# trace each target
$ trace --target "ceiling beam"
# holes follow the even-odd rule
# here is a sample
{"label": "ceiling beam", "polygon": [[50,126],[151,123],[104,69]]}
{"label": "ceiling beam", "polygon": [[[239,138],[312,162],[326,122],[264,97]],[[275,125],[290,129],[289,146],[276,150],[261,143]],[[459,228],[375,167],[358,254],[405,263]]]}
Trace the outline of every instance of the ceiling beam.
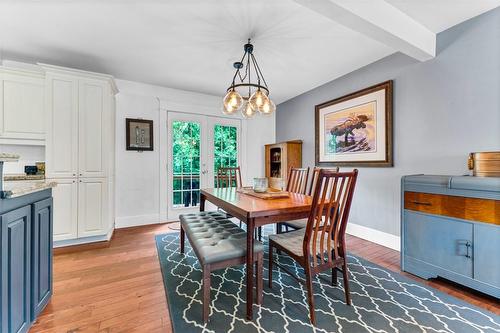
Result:
{"label": "ceiling beam", "polygon": [[369,37],[420,61],[426,61],[436,56],[436,34],[426,28],[421,24],[410,17],[395,7],[383,0],[293,0],[296,2],[344,26]]}

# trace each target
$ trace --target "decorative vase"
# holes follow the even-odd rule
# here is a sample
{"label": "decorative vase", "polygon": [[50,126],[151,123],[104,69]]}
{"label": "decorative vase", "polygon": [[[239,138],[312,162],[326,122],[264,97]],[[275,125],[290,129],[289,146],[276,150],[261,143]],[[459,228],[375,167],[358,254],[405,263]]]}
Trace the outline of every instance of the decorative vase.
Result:
{"label": "decorative vase", "polygon": [[268,179],[266,178],[254,178],[253,190],[258,193],[263,193],[267,191],[268,187]]}

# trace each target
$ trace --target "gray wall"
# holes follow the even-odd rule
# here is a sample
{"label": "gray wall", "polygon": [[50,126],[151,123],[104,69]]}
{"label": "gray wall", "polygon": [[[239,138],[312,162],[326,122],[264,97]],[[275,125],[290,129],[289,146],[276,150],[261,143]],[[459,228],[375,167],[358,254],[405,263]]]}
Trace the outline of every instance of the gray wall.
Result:
{"label": "gray wall", "polygon": [[391,168],[361,168],[351,215],[351,222],[395,235],[400,235],[400,179],[402,175],[419,173],[434,174],[467,174],[466,161],[469,152],[500,150],[500,8],[444,31],[438,35],[438,56],[431,60],[420,63],[402,54],[394,54],[381,60],[278,105],[276,123],[276,140],[302,139],[304,143],[303,166],[314,166],[314,105],[321,103],[389,79],[394,79],[394,156],[395,166]]}

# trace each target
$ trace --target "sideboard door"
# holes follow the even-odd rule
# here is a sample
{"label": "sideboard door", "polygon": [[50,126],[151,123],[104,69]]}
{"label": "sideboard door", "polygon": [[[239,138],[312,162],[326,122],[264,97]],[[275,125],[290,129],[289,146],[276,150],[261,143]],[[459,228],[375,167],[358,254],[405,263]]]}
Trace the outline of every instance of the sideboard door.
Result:
{"label": "sideboard door", "polygon": [[406,255],[461,275],[472,278],[472,245],[473,227],[471,223],[463,222],[447,218],[418,213],[406,210],[405,213],[406,228],[405,233],[405,247]]}
{"label": "sideboard door", "polygon": [[14,332],[19,333],[28,331],[31,322],[30,313],[30,254],[31,230],[30,231],[31,215],[31,206],[25,206],[1,215],[0,216],[0,223],[2,231],[1,245],[2,247],[2,275],[1,279],[2,285],[1,296],[2,300],[1,319],[2,332]]}
{"label": "sideboard door", "polygon": [[498,255],[500,252],[500,227],[493,225],[478,224],[474,224],[474,279],[494,286],[500,289],[500,267],[495,262],[495,260],[498,264]]}
{"label": "sideboard door", "polygon": [[53,227],[52,220],[53,216],[52,207],[52,198],[33,203],[33,214],[32,233],[33,237],[32,258],[31,262],[32,266],[31,311],[31,317],[33,321],[43,309],[50,299],[52,292],[52,257]]}

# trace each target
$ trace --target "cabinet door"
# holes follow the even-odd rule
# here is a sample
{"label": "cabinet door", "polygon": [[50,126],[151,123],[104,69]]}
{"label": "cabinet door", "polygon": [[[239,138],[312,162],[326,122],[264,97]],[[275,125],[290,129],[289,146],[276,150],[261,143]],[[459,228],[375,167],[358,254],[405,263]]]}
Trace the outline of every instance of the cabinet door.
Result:
{"label": "cabinet door", "polygon": [[47,95],[47,124],[46,147],[46,166],[47,178],[68,178],[76,176],[78,171],[78,81],[74,78],[70,76],[48,74],[46,79],[47,85],[46,93]]}
{"label": "cabinet door", "polygon": [[2,295],[1,324],[2,332],[27,332],[31,321],[30,314],[30,252],[31,232],[30,228],[31,216],[31,206],[26,206],[4,214],[0,216],[2,250],[1,254],[2,258]]}
{"label": "cabinet door", "polygon": [[43,309],[48,302],[52,294],[52,253],[53,233],[52,220],[53,216],[52,205],[52,198],[33,203],[32,216],[32,233],[33,237],[31,253],[32,258],[31,263],[32,278],[31,297],[31,318],[33,321]]}
{"label": "cabinet door", "polygon": [[468,277],[472,277],[472,224],[444,217],[422,214],[405,210],[405,253],[409,256],[439,267]]}
{"label": "cabinet door", "polygon": [[108,232],[109,226],[107,219],[107,180],[96,178],[94,179],[88,178],[86,179],[80,179],[78,185],[78,237],[84,237],[100,235],[104,235]]}
{"label": "cabinet door", "polygon": [[5,73],[3,76],[3,102],[0,106],[0,134],[2,138],[6,138],[28,140],[45,140],[44,89],[45,79],[40,75],[26,73],[26,74]]}
{"label": "cabinet door", "polygon": [[106,177],[105,166],[105,152],[107,135],[106,131],[110,130],[107,122],[110,105],[110,96],[109,87],[106,82],[95,80],[79,80],[79,176],[84,177]]}
{"label": "cabinet door", "polygon": [[495,260],[498,260],[497,256],[500,251],[500,226],[481,224],[474,224],[474,279],[500,288],[500,267],[498,264],[494,264]]}
{"label": "cabinet door", "polygon": [[57,241],[77,238],[78,224],[77,220],[78,204],[78,190],[77,192],[78,185],[76,179],[52,179],[49,181],[55,181],[58,185],[52,189],[53,201],[53,205],[55,208],[53,215],[53,239]]}

